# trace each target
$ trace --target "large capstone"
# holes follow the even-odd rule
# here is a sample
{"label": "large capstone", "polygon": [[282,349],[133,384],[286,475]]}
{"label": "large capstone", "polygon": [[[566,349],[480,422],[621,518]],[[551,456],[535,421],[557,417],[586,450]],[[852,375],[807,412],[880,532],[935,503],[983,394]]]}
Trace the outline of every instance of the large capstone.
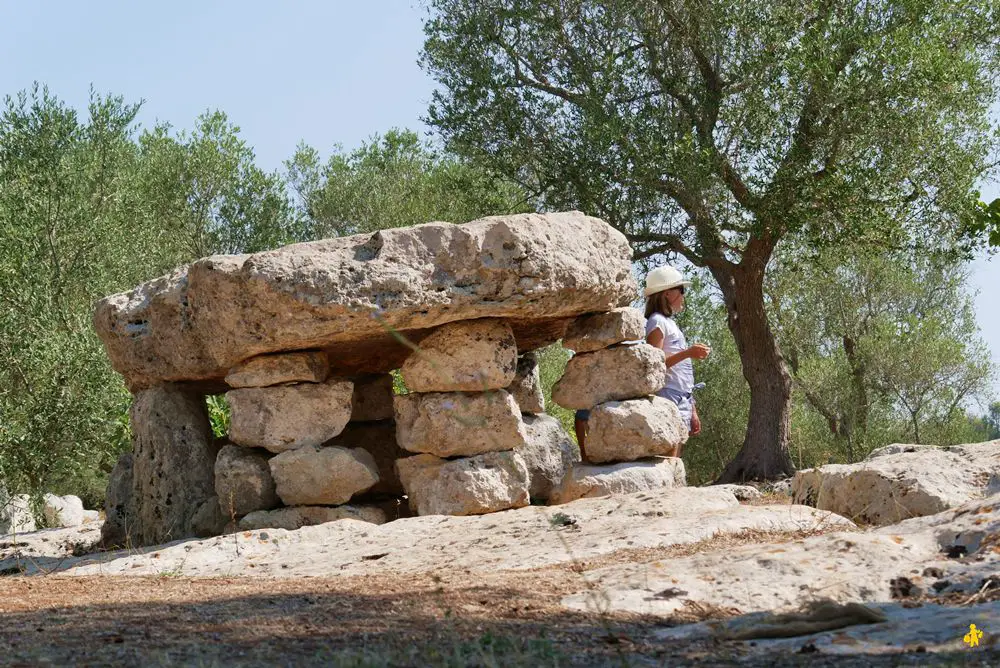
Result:
{"label": "large capstone", "polygon": [[523,445],[527,437],[519,408],[510,394],[503,390],[481,393],[413,393],[395,397],[397,440],[401,447],[411,452],[432,454],[441,457],[468,456],[494,451],[511,450]]}
{"label": "large capstone", "polygon": [[316,349],[327,350],[333,374],[347,376],[398,369],[416,344],[435,327],[451,322],[481,318],[505,318],[512,327],[519,351],[527,351],[560,339],[571,319],[586,313],[601,312],[629,304],[638,290],[631,269],[631,249],[625,237],[602,221],[577,212],[491,217],[461,225],[437,223],[298,244],[257,254],[207,257],[128,292],[103,299],[97,306],[93,322],[114,366],[133,391],[168,381],[197,381],[209,388],[223,389],[227,373],[245,359],[266,353]]}
{"label": "large capstone", "polygon": [[504,321],[493,318],[445,324],[422,340],[417,350],[406,361],[400,370],[407,389],[414,392],[485,391],[505,388],[513,381],[517,362],[517,351],[513,331]]}
{"label": "large capstone", "polygon": [[563,375],[553,388],[551,397],[556,404],[568,409],[589,409],[603,402],[637,398],[653,394],[665,385],[666,369],[663,351],[645,343],[633,345],[617,346],[588,353],[579,354],[570,359]]}
{"label": "large capstone", "polygon": [[419,515],[476,515],[525,506],[529,503],[527,467],[519,455],[511,451],[487,453],[471,457],[448,460],[425,454],[402,459],[397,464],[399,474],[407,493],[411,509]]}
{"label": "large capstone", "polygon": [[137,392],[130,412],[133,436],[133,487],[132,500],[135,511],[134,531],[129,534],[134,545],[148,545],[162,543],[195,535],[191,523],[195,514],[208,499],[214,496],[214,466],[217,452],[203,396],[189,392],[172,385],[165,385]]}

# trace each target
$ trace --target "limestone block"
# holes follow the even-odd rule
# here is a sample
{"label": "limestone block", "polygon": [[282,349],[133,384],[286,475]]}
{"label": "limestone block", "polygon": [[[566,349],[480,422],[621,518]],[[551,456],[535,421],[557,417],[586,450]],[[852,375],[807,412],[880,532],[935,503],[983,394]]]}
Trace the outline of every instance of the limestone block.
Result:
{"label": "limestone block", "polygon": [[402,459],[397,462],[399,474],[407,493],[411,509],[419,515],[477,515],[526,506],[529,502],[527,467],[521,457],[513,451],[487,453],[471,457],[448,460],[425,454]]}
{"label": "limestone block", "polygon": [[269,464],[278,495],[287,506],[306,505],[337,505],[345,503],[354,495],[369,489],[378,481],[378,470],[372,455],[360,448],[324,447],[307,446],[284,452],[270,459]]}
{"label": "limestone block", "polygon": [[481,319],[444,324],[421,341],[418,349],[400,368],[406,388],[413,392],[484,391],[505,388],[513,381],[517,360],[517,352],[513,329],[503,321],[496,319]]}
{"label": "limestone block", "polygon": [[675,456],[676,449],[687,441],[688,431],[676,405],[668,399],[653,395],[643,398],[624,401],[612,401],[599,404],[591,412],[587,430],[586,453],[588,461],[594,463],[622,462],[633,461],[653,456]]}
{"label": "limestone block", "polygon": [[633,493],[642,491],[663,490],[684,486],[687,482],[683,462],[680,458],[657,458],[607,465],[575,465],[566,475],[557,488],[553,489],[549,500],[550,504],[561,504],[583,498],[590,498]]}
{"label": "limestone block", "polygon": [[350,422],[342,433],[323,445],[330,446],[337,446],[348,449],[361,448],[371,454],[377,466],[379,481],[366,492],[372,495],[383,494],[401,496],[404,492],[395,469],[395,460],[413,454],[400,448],[396,440],[396,425],[391,419],[375,422]]}
{"label": "limestone block", "polygon": [[503,389],[485,393],[414,393],[396,396],[394,402],[397,430],[397,441],[402,448],[411,452],[434,454],[439,457],[470,456],[486,452],[508,450],[523,446],[527,437],[520,411],[512,396]]}
{"label": "limestone block", "polygon": [[133,438],[133,500],[135,512],[135,530],[129,533],[133,544],[138,546],[164,543],[193,535],[190,522],[196,512],[206,500],[215,495],[214,484],[214,465],[217,454],[204,397],[171,384],[140,391],[135,395],[131,411]]}
{"label": "limestone block", "polygon": [[122,294],[103,299],[95,309],[94,324],[113,364],[133,391],[166,381],[221,381],[232,367],[248,357],[265,353],[309,349],[327,350],[339,376],[398,369],[410,350],[388,333],[397,332],[413,337],[446,323],[481,318],[509,318],[522,352],[560,339],[569,320],[579,315],[629,304],[638,289],[631,269],[631,249],[625,236],[604,222],[577,212],[491,217],[461,225],[435,223],[296,244],[263,253],[206,257]]}
{"label": "limestone block", "polygon": [[352,399],[352,410],[350,422],[380,421],[393,418],[393,379],[391,374],[379,374],[353,378],[354,388]]}
{"label": "limestone block", "polygon": [[518,359],[514,379],[506,389],[514,398],[521,412],[525,413],[538,414],[544,412],[544,398],[540,381],[537,359],[533,352],[522,354]]}
{"label": "limestone block", "polygon": [[329,369],[328,355],[322,351],[304,351],[302,352],[267,354],[253,357],[239,364],[229,371],[225,379],[226,383],[232,388],[265,387],[298,382],[321,383],[326,379]]}
{"label": "limestone block", "polygon": [[133,454],[129,452],[121,455],[111,473],[106,491],[104,508],[105,520],[101,528],[101,544],[108,548],[129,546],[133,544],[132,533],[135,529],[135,509],[133,501]]}
{"label": "limestone block", "polygon": [[84,522],[84,509],[82,500],[78,497],[73,495],[59,496],[50,493],[43,496],[42,512],[47,526],[51,528],[57,528],[81,526]]}
{"label": "limestone block", "polygon": [[636,398],[654,394],[665,385],[666,369],[662,350],[643,343],[638,345],[619,346],[577,355],[570,359],[563,376],[553,387],[552,400],[567,409],[589,409],[603,402]]}
{"label": "limestone block", "polygon": [[262,388],[248,388],[232,390],[225,394],[231,408],[230,440],[239,445],[264,448],[276,453],[305,446],[319,445],[340,433],[350,418],[352,407],[353,382],[343,379],[333,378],[318,384],[309,383]]}
{"label": "limestone block", "polygon": [[645,339],[645,327],[646,319],[641,311],[635,308],[623,307],[604,313],[593,314],[579,317],[570,324],[562,342],[563,346],[579,354],[599,350],[626,341],[640,341]]}
{"label": "limestone block", "polygon": [[32,532],[36,531],[36,523],[31,512],[29,495],[4,495],[0,500],[0,536]]}
{"label": "limestone block", "polygon": [[523,419],[527,433],[527,441],[517,452],[525,462],[529,473],[529,493],[532,500],[547,500],[553,487],[559,484],[573,464],[580,461],[579,448],[557,419],[548,415],[523,415]]}
{"label": "limestone block", "polygon": [[269,455],[261,450],[229,444],[222,447],[214,465],[215,489],[222,514],[230,518],[237,518],[257,510],[266,510],[276,507],[280,502],[275,490],[275,485],[268,463]]}
{"label": "limestone block", "polygon": [[255,511],[242,518],[238,525],[240,530],[277,529],[295,530],[307,526],[312,526],[345,519],[351,519],[376,524],[382,524],[386,522],[385,512],[377,507],[362,505],[342,505],[335,507],[313,506],[303,506],[287,507],[269,511]]}

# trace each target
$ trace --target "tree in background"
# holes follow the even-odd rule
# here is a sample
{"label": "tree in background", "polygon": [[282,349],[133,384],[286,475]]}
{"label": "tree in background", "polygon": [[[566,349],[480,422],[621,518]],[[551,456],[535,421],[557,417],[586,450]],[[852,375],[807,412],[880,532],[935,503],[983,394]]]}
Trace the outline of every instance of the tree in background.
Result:
{"label": "tree in background", "polygon": [[430,122],[441,131],[448,148],[521,184],[552,208],[579,208],[603,218],[629,236],[639,258],[672,251],[710,272],[720,289],[750,395],[749,419],[741,450],[720,477],[721,481],[770,478],[792,473],[788,442],[792,379],[769,322],[764,295],[765,271],[780,241],[793,238],[802,247],[837,243],[847,238],[880,248],[936,239],[939,228],[951,228],[965,211],[994,141],[988,117],[998,67],[1000,23],[995,3],[979,0],[928,3],[921,0],[844,1],[532,0],[431,0],[422,65],[440,84],[430,108]]}

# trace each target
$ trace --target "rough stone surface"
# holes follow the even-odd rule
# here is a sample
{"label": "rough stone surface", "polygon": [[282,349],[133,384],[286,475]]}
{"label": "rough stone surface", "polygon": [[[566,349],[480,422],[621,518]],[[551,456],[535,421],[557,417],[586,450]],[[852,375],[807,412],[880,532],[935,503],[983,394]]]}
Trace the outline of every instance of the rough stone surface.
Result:
{"label": "rough stone surface", "polygon": [[133,454],[129,452],[121,455],[110,475],[105,497],[105,521],[101,528],[101,543],[107,547],[118,546],[123,547],[132,544],[131,534],[134,530],[135,512],[133,500]]}
{"label": "rough stone surface", "polygon": [[351,422],[379,421],[393,418],[393,379],[391,374],[378,374],[359,377],[353,379],[354,387],[352,398]]}
{"label": "rough stone surface", "polygon": [[276,453],[305,446],[319,445],[340,433],[350,419],[352,405],[353,383],[345,379],[334,378],[318,384],[308,383],[276,387],[236,389],[225,394],[231,408],[230,440],[239,445],[264,448]]}
{"label": "rough stone surface", "polygon": [[849,465],[829,465],[797,472],[792,483],[792,494],[795,502],[831,511],[864,523],[883,525],[918,516],[931,515],[983,496],[991,473],[1000,472],[1000,440],[991,442],[947,447],[892,445],[874,452],[866,461]]}
{"label": "rough stone surface", "polygon": [[637,398],[653,394],[662,388],[665,382],[666,370],[663,352],[655,347],[644,343],[635,345],[619,346],[577,355],[570,359],[563,376],[553,387],[552,398],[555,403],[568,409],[589,409],[604,402]]}
{"label": "rough stone surface", "polygon": [[602,221],[576,212],[486,218],[462,225],[437,223],[299,244],[257,254],[208,257],[126,292],[103,299],[95,309],[94,324],[114,367],[133,390],[171,380],[218,382],[240,361],[254,355],[291,350],[325,349],[335,373],[343,375],[398,369],[410,350],[395,338],[396,332],[417,343],[430,329],[449,322],[487,317],[510,318],[520,350],[526,351],[560,339],[569,320],[581,314],[608,310],[631,302],[638,289],[631,270],[631,248],[623,235]]}
{"label": "rough stone surface", "polygon": [[130,412],[133,435],[133,500],[135,511],[135,531],[130,534],[134,545],[156,544],[194,535],[189,522],[205,501],[214,495],[214,465],[217,453],[204,399],[201,395],[188,392],[170,384],[137,392]]}
{"label": "rough stone surface", "polygon": [[337,505],[345,503],[354,495],[369,489],[378,481],[378,470],[372,455],[359,447],[351,450],[340,447],[325,447],[308,446],[284,452],[270,459],[269,463],[278,495],[287,506],[308,505]]}
{"label": "rough stone surface", "polygon": [[551,504],[561,504],[580,499],[633,493],[642,491],[661,490],[684,486],[687,480],[682,459],[672,458],[653,458],[639,461],[607,465],[574,465],[557,487],[552,490],[549,500]]}
{"label": "rough stone surface", "polygon": [[214,465],[215,489],[222,515],[232,518],[238,518],[256,510],[268,510],[277,506],[280,502],[275,491],[275,484],[268,464],[269,456],[258,449],[247,448],[230,444],[222,447]]}
{"label": "rough stone surface", "polygon": [[190,524],[192,534],[200,538],[221,535],[232,522],[232,516],[222,512],[222,502],[216,495],[208,499],[198,508],[193,516]]}
{"label": "rough stone surface", "polygon": [[313,526],[345,519],[350,519],[378,525],[385,523],[387,519],[384,511],[376,507],[368,506],[343,505],[336,507],[312,506],[301,506],[281,508],[269,511],[258,511],[248,514],[239,521],[239,530],[277,529],[294,530],[307,526]]}
{"label": "rough stone surface", "polygon": [[536,356],[531,351],[518,357],[516,371],[514,379],[506,389],[513,397],[522,413],[537,414],[544,413],[544,398],[541,385],[537,360]]}
{"label": "rough stone surface", "polygon": [[578,317],[568,328],[562,342],[563,346],[577,353],[584,353],[599,350],[626,341],[640,341],[645,339],[645,327],[646,319],[641,311],[635,308],[623,307],[607,312]]}
{"label": "rough stone surface", "polygon": [[467,456],[494,451],[510,450],[523,446],[527,437],[520,411],[512,396],[503,389],[484,393],[414,393],[394,397],[398,445],[411,452],[432,454],[440,457]]}
{"label": "rough stone surface", "polygon": [[548,415],[524,415],[523,419],[527,433],[527,440],[524,446],[516,450],[527,466],[529,477],[529,493],[532,500],[548,500],[553,487],[559,484],[573,464],[580,461],[579,448],[557,419]]}
{"label": "rough stone surface", "polygon": [[400,478],[407,493],[411,509],[419,515],[479,515],[528,505],[529,501],[527,467],[519,455],[511,451],[491,452],[471,457],[446,460],[430,455],[418,455],[400,460],[397,464]]}
{"label": "rough stone surface", "polygon": [[53,528],[60,528],[80,526],[84,523],[84,508],[82,500],[78,497],[73,495],[58,496],[53,494],[44,494],[42,510],[46,525]]}
{"label": "rough stone surface", "polygon": [[322,351],[305,351],[301,352],[269,354],[256,356],[239,364],[229,371],[225,379],[226,384],[233,388],[262,387],[299,382],[320,383],[326,379],[329,369],[329,361],[326,353]]}
{"label": "rough stone surface", "polygon": [[399,496],[404,493],[403,488],[395,469],[396,460],[413,454],[399,447],[396,440],[396,425],[391,419],[377,422],[350,422],[341,434],[323,445],[330,446],[337,446],[348,449],[361,448],[371,454],[377,467],[379,479],[377,483],[365,493],[373,496],[381,494]]}
{"label": "rough stone surface", "polygon": [[675,456],[676,449],[687,441],[688,431],[675,404],[670,400],[653,395],[639,399],[605,402],[592,409],[588,425],[586,441],[586,453],[588,461],[595,463],[626,462],[653,456]]}
{"label": "rough stone surface", "polygon": [[36,524],[30,508],[30,495],[14,495],[8,496],[4,495],[0,500],[0,535],[17,534],[36,531]]}
{"label": "rough stone surface", "polygon": [[446,324],[437,329],[421,341],[419,348],[405,361],[400,370],[406,387],[412,392],[426,392],[485,391],[505,388],[513,381],[517,359],[516,343],[512,329],[504,321],[496,319],[480,319]]}

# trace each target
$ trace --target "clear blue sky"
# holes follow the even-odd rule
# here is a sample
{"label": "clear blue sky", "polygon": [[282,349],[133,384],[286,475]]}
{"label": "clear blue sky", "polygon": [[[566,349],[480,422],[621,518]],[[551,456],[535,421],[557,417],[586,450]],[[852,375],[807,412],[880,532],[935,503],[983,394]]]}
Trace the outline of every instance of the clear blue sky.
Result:
{"label": "clear blue sky", "polygon": [[[336,142],[352,149],[371,136],[396,126],[427,130],[419,120],[426,110],[432,84],[415,63],[422,42],[421,13],[417,0],[260,1],[143,3],[118,1],[72,2],[20,2],[0,0],[0,95],[13,94],[37,81],[47,84],[55,95],[78,107],[86,104],[91,84],[98,92],[121,94],[129,101],[145,100],[140,122],[166,121],[179,128],[190,128],[197,115],[208,109],[223,109],[256,151],[260,166],[277,169],[302,140],[327,154]],[[976,313],[984,336],[1000,366],[1000,258],[975,262],[972,285],[979,290]],[[1000,188],[995,183],[983,185],[987,198],[1000,197]]]}

